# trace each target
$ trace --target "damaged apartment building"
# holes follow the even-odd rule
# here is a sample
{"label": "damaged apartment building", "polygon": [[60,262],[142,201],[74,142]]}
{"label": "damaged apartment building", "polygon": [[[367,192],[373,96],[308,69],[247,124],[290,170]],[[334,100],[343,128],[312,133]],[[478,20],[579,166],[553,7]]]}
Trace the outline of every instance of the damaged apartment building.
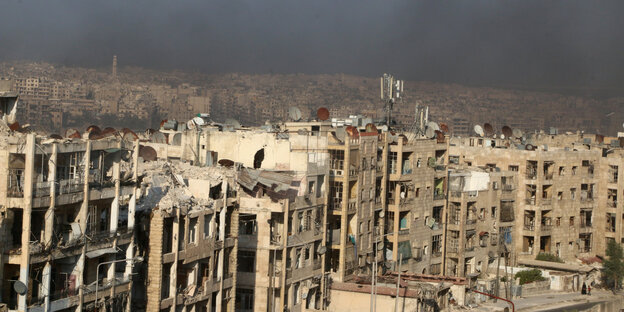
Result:
{"label": "damaged apartment building", "polygon": [[136,305],[136,309],[150,311],[235,311],[237,260],[238,207],[236,201],[237,193],[234,183],[233,171],[215,167],[200,168],[181,163],[173,164],[161,161],[144,162],[141,168],[142,186],[138,198],[137,209],[145,214],[146,236],[141,239],[145,244],[147,267],[142,273],[146,278],[146,302],[144,306]]}
{"label": "damaged apartment building", "polygon": [[[502,172],[513,172],[516,190],[514,196],[512,238],[513,264],[535,259],[540,253],[554,254],[567,262],[598,255],[604,256],[607,242],[613,240],[623,243],[624,217],[622,213],[622,202],[617,199],[623,194],[622,180],[620,172],[624,167],[624,154],[619,139],[579,133],[558,134],[538,132],[525,136],[528,143],[519,143],[520,138],[509,137],[505,139],[484,137],[452,138],[449,150],[451,162],[459,165],[486,168]],[[501,201],[500,214],[504,213]]]}
{"label": "damaged apartment building", "polygon": [[[121,140],[113,136],[91,140],[78,137],[66,138],[25,133],[10,123],[12,131],[5,124],[0,137],[0,167],[0,198],[2,202],[0,211],[0,269],[0,302],[10,310],[23,311],[87,311],[101,308],[121,310],[132,301],[133,266],[142,259],[135,257],[136,244],[133,233],[135,226],[134,217],[136,205],[138,142]],[[1,100],[6,113],[5,99]]]}

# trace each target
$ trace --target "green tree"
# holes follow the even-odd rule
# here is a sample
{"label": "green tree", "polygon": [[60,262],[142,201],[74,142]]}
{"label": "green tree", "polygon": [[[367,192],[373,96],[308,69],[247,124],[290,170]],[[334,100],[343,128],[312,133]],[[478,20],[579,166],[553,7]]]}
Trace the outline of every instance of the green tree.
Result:
{"label": "green tree", "polygon": [[531,270],[526,270],[516,273],[514,277],[519,280],[520,285],[522,285],[530,283],[537,281],[544,281],[545,279],[546,278],[542,277],[542,272],[538,269],[529,269]]}
{"label": "green tree", "polygon": [[622,281],[624,277],[624,263],[623,259],[624,253],[622,246],[621,246],[613,240],[609,240],[606,251],[607,258],[603,262],[603,269],[602,273],[603,281],[614,290],[620,289]]}

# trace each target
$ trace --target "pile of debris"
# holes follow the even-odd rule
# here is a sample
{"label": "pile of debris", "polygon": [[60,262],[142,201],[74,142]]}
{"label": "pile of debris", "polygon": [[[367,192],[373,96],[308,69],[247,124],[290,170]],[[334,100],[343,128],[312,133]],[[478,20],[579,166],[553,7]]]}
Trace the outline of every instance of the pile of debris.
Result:
{"label": "pile of debris", "polygon": [[[187,209],[190,210],[204,208],[212,208],[213,200],[206,196],[194,196],[189,188],[189,180],[198,180],[207,181],[212,186],[220,184],[224,181],[233,180],[236,178],[236,172],[232,169],[221,167],[198,167],[182,162],[173,162],[161,160],[139,163],[139,179],[141,182],[141,190],[137,205],[137,211],[155,209],[163,210],[168,213],[172,212],[173,208]],[[206,188],[205,192],[208,194],[210,190]]]}

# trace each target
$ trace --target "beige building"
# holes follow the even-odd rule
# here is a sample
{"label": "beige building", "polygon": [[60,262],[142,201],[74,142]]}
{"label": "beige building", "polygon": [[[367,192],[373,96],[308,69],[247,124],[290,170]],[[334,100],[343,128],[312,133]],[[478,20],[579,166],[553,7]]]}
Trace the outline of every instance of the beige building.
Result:
{"label": "beige building", "polygon": [[482,166],[517,172],[517,189],[515,197],[516,207],[514,214],[513,249],[516,253],[514,259],[533,259],[540,253],[552,253],[567,261],[597,255],[604,255],[607,240],[622,241],[622,205],[616,201],[622,187],[618,178],[623,159],[619,145],[615,147],[594,141],[592,136],[584,136],[580,134],[555,135],[537,134],[532,140],[532,146],[518,148],[515,143],[508,140],[481,138],[454,138],[449,149],[452,160],[458,164],[476,166]]}
{"label": "beige building", "polygon": [[[61,311],[93,309],[97,306],[129,307],[131,297],[133,264],[142,260],[135,258],[134,219],[136,203],[135,196],[137,176],[138,143],[110,138],[94,141],[78,139],[70,140],[58,140],[36,135],[13,132],[3,134],[0,156],[2,167],[0,181],[0,237],[4,243],[0,245],[0,301],[8,304],[8,309],[20,311]],[[15,282],[25,286],[27,292],[19,294],[15,291]]]}

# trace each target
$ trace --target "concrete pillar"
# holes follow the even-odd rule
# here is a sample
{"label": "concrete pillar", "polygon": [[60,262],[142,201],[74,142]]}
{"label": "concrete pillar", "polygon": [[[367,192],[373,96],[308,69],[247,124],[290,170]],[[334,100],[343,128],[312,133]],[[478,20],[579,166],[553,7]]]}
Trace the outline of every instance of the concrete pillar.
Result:
{"label": "concrete pillar", "polygon": [[349,138],[345,138],[345,143],[343,177],[343,193],[341,215],[340,248],[339,260],[338,275],[338,280],[343,282],[345,275],[346,263],[346,252],[348,229],[348,209],[350,194],[350,185],[349,181],[350,173],[350,142]]}
{"label": "concrete pillar", "polygon": [[[83,238],[85,234],[86,236],[88,211],[89,203],[89,166],[91,150],[91,141],[87,140],[84,155],[82,167],[84,171],[83,174],[83,201],[79,212],[80,224],[83,234]],[[79,290],[79,301],[78,310],[83,311],[84,295],[84,289],[81,287],[84,283],[84,268],[86,261],[86,239],[83,239],[84,243],[82,250],[82,254],[76,264],[77,271],[76,286]]]}
{"label": "concrete pillar", "polygon": [[[33,192],[34,163],[35,151],[35,134],[29,134],[26,141],[25,156],[24,197],[22,229],[20,266],[20,275],[19,280],[27,286],[30,289],[29,280],[30,252],[29,242],[31,231],[32,198]],[[27,298],[28,294],[18,296],[18,311],[27,311]]]}
{"label": "concrete pillar", "polygon": [[[223,246],[225,246],[225,234],[227,206],[227,197],[228,185],[226,181],[223,181],[222,187],[223,197],[223,205],[222,209],[219,214],[220,221],[219,232],[219,240],[223,242]],[[218,272],[217,276],[219,277],[219,291],[216,298],[216,307],[217,311],[222,311],[223,289],[223,282],[224,278],[223,274],[224,264],[225,266],[224,259],[225,247],[219,252],[218,259]]]}
{"label": "concrete pillar", "polygon": [[[50,184],[50,205],[45,216],[45,245],[49,246],[52,242],[54,226],[55,211],[56,187],[55,183],[56,179],[56,165],[58,153],[58,146],[56,143],[52,145],[52,152],[49,156],[48,165],[49,170],[48,175],[48,181]],[[42,279],[42,293],[44,297],[44,311],[49,311],[50,303],[51,273],[51,263],[49,260],[44,267]]]}
{"label": "concrete pillar", "polygon": [[175,311],[175,307],[177,303],[176,298],[177,267],[179,256],[180,249],[179,246],[180,245],[179,241],[184,239],[180,235],[180,219],[185,217],[180,215],[180,209],[176,209],[176,215],[174,219],[173,225],[173,229],[172,250],[174,253],[174,262],[172,263],[171,270],[169,274],[170,277],[169,282],[169,297],[173,297],[172,311]]}
{"label": "concrete pillar", "polygon": [[[285,300],[286,274],[286,265],[288,257],[290,257],[287,246],[288,238],[288,223],[290,222],[289,213],[289,200],[287,199],[282,200],[284,210],[284,229],[282,247],[281,252],[282,250],[281,274],[280,281],[280,305],[276,311],[284,311],[284,308],[287,303]],[[276,310],[275,307],[272,309]]]}

